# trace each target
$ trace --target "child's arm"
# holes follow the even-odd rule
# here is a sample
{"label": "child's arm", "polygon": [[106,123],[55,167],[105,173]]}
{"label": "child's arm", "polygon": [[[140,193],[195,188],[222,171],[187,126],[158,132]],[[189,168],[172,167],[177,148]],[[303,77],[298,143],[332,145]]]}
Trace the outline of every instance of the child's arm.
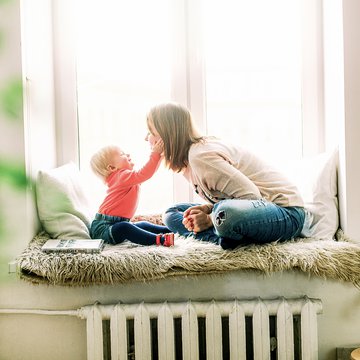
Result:
{"label": "child's arm", "polygon": [[149,160],[142,168],[137,171],[131,170],[133,171],[123,171],[121,174],[121,181],[122,185],[130,186],[134,185],[139,184],[151,178],[159,167],[162,158],[161,155],[163,151],[163,141],[160,139],[153,145]]}
{"label": "child's arm", "polygon": [[160,138],[152,147],[152,152],[156,152],[157,153],[162,154],[164,149],[164,144],[162,140]]}

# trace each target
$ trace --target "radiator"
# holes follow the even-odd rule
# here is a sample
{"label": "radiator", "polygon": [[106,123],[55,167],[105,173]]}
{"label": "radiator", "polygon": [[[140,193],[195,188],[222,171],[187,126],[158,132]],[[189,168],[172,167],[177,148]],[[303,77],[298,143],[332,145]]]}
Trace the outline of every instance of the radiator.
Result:
{"label": "radiator", "polygon": [[273,300],[258,299],[250,300],[197,302],[190,301],[180,303],[174,302],[105,305],[98,304],[82,307],[79,312],[81,318],[86,319],[88,360],[127,360],[134,359],[138,360],[153,359],[166,360],[179,359],[190,360],[203,359],[212,360],[229,359],[234,360],[293,359],[314,360],[318,358],[317,316],[322,310],[321,300],[305,298],[287,299],[282,298]]}

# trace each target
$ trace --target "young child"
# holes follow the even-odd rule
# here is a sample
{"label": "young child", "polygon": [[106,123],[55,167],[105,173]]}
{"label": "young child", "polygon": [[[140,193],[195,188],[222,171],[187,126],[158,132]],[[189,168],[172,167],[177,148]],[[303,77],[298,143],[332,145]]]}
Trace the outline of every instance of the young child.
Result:
{"label": "young child", "polygon": [[137,244],[146,245],[161,244],[165,246],[172,246],[174,243],[174,234],[169,232],[167,227],[150,223],[146,221],[131,223],[130,220],[134,215],[138,204],[138,199],[140,188],[140,184],[152,177],[161,162],[161,154],[163,151],[163,140],[159,140],[152,145],[152,150],[148,162],[138,171],[133,170],[134,165],[131,161],[130,155],[125,153],[118,146],[107,146],[101,149],[92,156],[90,163],[91,167],[95,174],[102,178],[108,187],[106,196],[99,208],[91,225],[90,233],[92,238],[99,238],[103,239],[110,244],[117,244],[127,240]]}

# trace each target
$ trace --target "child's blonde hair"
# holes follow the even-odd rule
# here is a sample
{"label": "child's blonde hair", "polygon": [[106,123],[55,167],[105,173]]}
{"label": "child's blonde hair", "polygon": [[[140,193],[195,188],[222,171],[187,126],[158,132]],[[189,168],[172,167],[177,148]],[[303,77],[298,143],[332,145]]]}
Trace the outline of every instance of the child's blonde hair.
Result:
{"label": "child's blonde hair", "polygon": [[153,107],[149,112],[147,118],[147,123],[153,125],[159,134],[164,143],[164,154],[165,164],[173,171],[179,172],[185,168],[188,164],[188,153],[191,145],[204,140],[194,125],[190,111],[185,107],[179,104],[173,103],[167,103]]}
{"label": "child's blonde hair", "polygon": [[100,149],[92,156],[90,161],[90,165],[94,173],[98,176],[104,180],[108,177],[111,172],[108,168],[108,165],[110,165],[111,156],[116,152],[121,151],[120,147],[113,145],[109,145],[111,146],[106,146]]}

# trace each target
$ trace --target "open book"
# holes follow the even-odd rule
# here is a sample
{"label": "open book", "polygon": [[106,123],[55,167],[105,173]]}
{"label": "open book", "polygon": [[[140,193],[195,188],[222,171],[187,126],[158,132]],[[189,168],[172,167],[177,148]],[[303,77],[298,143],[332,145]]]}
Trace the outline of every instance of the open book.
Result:
{"label": "open book", "polygon": [[104,247],[104,241],[101,239],[73,239],[69,240],[61,239],[51,239],[46,241],[46,242],[42,247],[42,251],[47,252],[72,252],[99,253]]}

